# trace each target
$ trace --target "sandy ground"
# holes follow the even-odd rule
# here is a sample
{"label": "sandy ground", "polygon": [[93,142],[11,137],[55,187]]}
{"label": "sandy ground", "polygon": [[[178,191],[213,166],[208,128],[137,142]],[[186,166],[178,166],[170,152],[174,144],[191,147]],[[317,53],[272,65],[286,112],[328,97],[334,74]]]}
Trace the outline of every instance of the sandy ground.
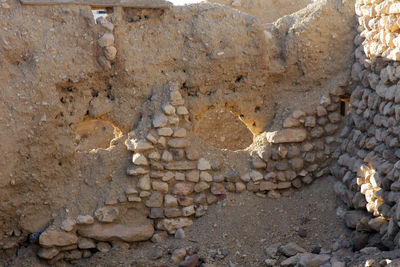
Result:
{"label": "sandy ground", "polygon": [[[295,242],[302,246],[309,251],[318,246],[330,250],[332,245],[341,236],[350,234],[349,230],[344,226],[342,221],[335,215],[336,205],[336,199],[332,189],[335,179],[330,177],[315,181],[312,185],[298,192],[288,192],[288,196],[276,200],[258,197],[251,193],[229,194],[226,199],[213,206],[207,214],[194,222],[193,226],[186,229],[186,239],[178,240],[172,237],[167,240],[157,244],[148,242],[140,244],[129,249],[114,249],[107,253],[98,253],[90,259],[81,261],[78,266],[148,266],[159,265],[174,266],[169,261],[169,255],[174,249],[184,247],[188,250],[198,253],[205,262],[225,266],[261,266],[265,258],[264,249],[268,247],[281,245],[290,242]],[[223,250],[228,249],[228,255],[222,259],[212,258],[213,250]],[[299,231],[303,233],[304,238],[299,236]]]}

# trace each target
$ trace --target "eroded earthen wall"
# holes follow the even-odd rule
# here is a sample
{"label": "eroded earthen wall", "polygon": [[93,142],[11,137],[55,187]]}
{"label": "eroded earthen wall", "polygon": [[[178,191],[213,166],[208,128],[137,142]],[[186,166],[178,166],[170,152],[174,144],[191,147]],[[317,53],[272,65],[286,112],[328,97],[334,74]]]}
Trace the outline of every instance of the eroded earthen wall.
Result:
{"label": "eroded earthen wall", "polygon": [[[338,1],[316,3],[271,25],[263,25],[255,18],[226,7],[209,4],[160,10],[145,10],[114,8],[109,22],[95,24],[89,7],[75,6],[30,7],[21,5],[18,1],[8,1],[6,8],[0,9],[1,62],[0,77],[2,84],[1,118],[3,151],[0,172],[0,197],[2,257],[13,255],[20,244],[39,243],[38,255],[53,262],[64,259],[70,261],[89,256],[91,249],[101,250],[120,242],[133,242],[151,239],[155,242],[192,223],[192,219],[205,213],[208,207],[229,192],[251,191],[263,196],[278,197],[290,188],[299,188],[328,173],[329,160],[338,142],[334,137],[341,124],[340,97],[347,92],[354,25],[351,3]],[[250,148],[236,152],[214,149],[194,134],[193,127],[206,111],[222,107],[239,117],[256,136]],[[93,120],[111,124],[117,129],[108,149],[82,150],[81,124]]]}

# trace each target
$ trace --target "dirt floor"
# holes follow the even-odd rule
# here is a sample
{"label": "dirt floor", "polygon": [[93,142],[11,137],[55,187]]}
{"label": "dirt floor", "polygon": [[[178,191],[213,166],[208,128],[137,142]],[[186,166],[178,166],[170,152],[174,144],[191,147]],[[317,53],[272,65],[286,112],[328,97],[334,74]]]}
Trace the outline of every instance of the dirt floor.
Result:
{"label": "dirt floor", "polygon": [[[77,266],[130,266],[134,266],[141,262],[143,266],[162,265],[173,266],[169,261],[169,255],[174,249],[183,247],[190,251],[195,252],[208,263],[212,263],[223,266],[258,266],[263,265],[263,261],[266,257],[264,250],[268,247],[283,245],[289,242],[295,242],[310,252],[316,247],[321,247],[330,251],[335,241],[345,239],[344,236],[350,235],[350,231],[344,225],[341,219],[336,216],[336,198],[332,189],[335,180],[332,176],[315,181],[312,185],[300,191],[289,191],[286,196],[276,200],[267,198],[261,198],[251,193],[229,194],[226,199],[211,207],[206,215],[194,221],[194,224],[185,230],[185,239],[179,240],[172,237],[165,241],[156,244],[149,242],[139,244],[129,249],[118,249],[112,250],[108,253],[98,253],[90,259],[81,261]],[[223,250],[228,248],[228,254],[224,259],[212,258],[213,250]]]}
{"label": "dirt floor", "polygon": [[[277,247],[294,241],[310,252],[315,248],[319,247],[326,250],[331,250],[335,241],[348,239],[351,233],[349,229],[344,226],[343,222],[336,214],[336,198],[332,189],[336,180],[332,177],[326,177],[315,181],[312,185],[307,187],[300,191],[288,191],[286,195],[277,200],[258,197],[252,193],[228,194],[226,198],[210,208],[209,212],[204,216],[196,220],[191,227],[185,228],[185,239],[176,239],[172,236],[168,239],[159,243],[145,242],[134,245],[129,248],[114,248],[106,253],[97,253],[91,258],[78,262],[73,266],[174,266],[170,261],[170,255],[174,249],[185,248],[192,253],[196,252],[207,263],[212,263],[218,266],[263,266],[263,262],[266,257],[264,250],[269,247]],[[20,257],[6,266],[40,266],[44,263],[39,262],[30,248],[20,250]],[[218,258],[213,256],[218,251],[226,253],[225,257]]]}

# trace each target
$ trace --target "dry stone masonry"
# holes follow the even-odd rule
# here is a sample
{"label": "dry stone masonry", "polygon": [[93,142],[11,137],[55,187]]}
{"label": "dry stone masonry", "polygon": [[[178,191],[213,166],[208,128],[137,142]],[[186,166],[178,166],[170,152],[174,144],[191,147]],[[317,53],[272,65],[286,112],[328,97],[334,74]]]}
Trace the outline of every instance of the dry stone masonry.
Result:
{"label": "dry stone masonry", "polygon": [[353,247],[358,250],[366,246],[370,247],[375,246],[382,250],[395,249],[399,248],[400,192],[399,182],[400,152],[399,147],[400,121],[400,90],[399,83],[400,77],[399,54],[400,26],[400,4],[396,1],[357,1],[355,8],[359,23],[358,34],[355,39],[355,61],[353,65],[351,74],[355,87],[350,97],[351,111],[340,134],[342,142],[338,150],[335,154],[337,161],[332,167],[332,172],[339,180],[335,186],[335,191],[345,205],[337,211],[344,219],[347,226],[355,230],[353,234]]}
{"label": "dry stone masonry", "polygon": [[[353,83],[348,84],[349,74],[319,63],[333,60],[329,55],[335,48],[310,45],[311,31],[322,35],[329,31],[310,26],[305,30],[296,28],[298,17],[308,15],[312,24],[341,7],[329,4],[320,14],[316,4],[310,12],[283,18],[273,25],[258,25],[256,19],[221,6],[202,6],[199,12],[194,8],[178,8],[169,14],[163,9],[170,7],[170,2],[155,0],[113,1],[114,14],[91,23],[86,20],[91,8],[81,9],[76,6],[108,7],[104,1],[60,1],[22,0],[29,7],[63,3],[70,4],[72,17],[90,28],[78,32],[88,50],[81,54],[84,61],[93,61],[89,71],[81,76],[59,73],[49,75],[57,78],[46,82],[54,87],[55,102],[38,101],[40,108],[57,106],[56,118],[41,119],[39,126],[55,128],[50,122],[63,121],[56,138],[43,141],[43,147],[52,142],[69,147],[62,153],[55,149],[53,154],[45,154],[56,167],[56,171],[42,174],[51,181],[43,184],[34,172],[27,180],[33,181],[44,205],[48,205],[49,187],[69,188],[72,196],[81,196],[80,200],[69,199],[58,202],[39,226],[29,231],[12,230],[8,235],[12,242],[0,244],[3,250],[16,248],[23,242],[38,245],[35,254],[52,265],[65,261],[73,264],[98,252],[106,252],[115,247],[130,247],[141,241],[161,242],[173,236],[178,240],[186,238],[185,228],[193,225],[195,219],[203,216],[228,194],[250,192],[261,198],[277,199],[332,173],[339,180],[333,189],[342,201],[337,213],[344,219],[346,226],[354,230],[352,246],[365,254],[397,249],[400,245],[400,152],[399,148],[400,90],[398,83],[400,79],[400,5],[395,1],[369,0],[357,1],[355,8],[359,24],[351,76]],[[253,144],[240,151],[223,151],[208,146],[194,132],[194,125],[205,111],[223,107],[239,117],[255,134]],[[70,136],[61,135],[66,131],[73,136],[75,124],[91,119],[97,119],[121,125],[121,136],[112,140],[108,149],[85,152],[75,151]],[[278,248],[267,248],[265,266],[345,266],[328,253],[310,253],[296,244],[290,243]],[[185,248],[177,248],[170,252],[170,263],[193,266],[201,260]],[[213,28],[203,20],[208,16],[225,24],[228,33],[215,31],[208,35],[203,32]],[[291,93],[300,96],[304,93],[316,102],[303,105],[286,100]],[[33,53],[15,61],[14,65],[34,64],[44,69]],[[28,151],[18,150],[24,162],[29,162],[42,147],[38,145]],[[61,18],[64,11],[52,6],[39,12]],[[26,186],[14,177],[3,187],[12,189]],[[37,205],[35,191],[29,187],[25,192],[32,206]],[[153,39],[167,30],[180,40]],[[267,102],[280,92],[285,99],[279,104]],[[333,34],[320,42],[334,44],[338,42]],[[0,13],[10,8],[6,1],[0,1]],[[17,209],[21,226],[27,211]],[[229,4],[238,9],[244,4],[236,0]],[[81,57],[71,60],[79,71]],[[215,254],[222,258],[229,252],[219,249]],[[97,165],[100,169],[106,161],[108,166],[100,171],[89,169]],[[325,69],[318,74],[312,65],[320,66]],[[80,166],[69,173],[68,164]],[[13,54],[7,48],[7,59],[12,61]],[[29,137],[43,134],[46,130],[38,130]],[[156,26],[148,28],[148,20]],[[140,7],[145,10],[123,9]],[[29,69],[36,70],[36,66],[28,65]],[[235,27],[240,30],[231,36]],[[9,0],[13,8],[18,4]],[[352,109],[348,112],[348,99]],[[23,165],[30,171],[31,165]]]}
{"label": "dry stone masonry", "polygon": [[[82,214],[75,218],[67,218],[58,226],[53,224],[39,236],[39,243],[42,247],[38,253],[39,257],[55,262],[63,258],[68,261],[91,255],[91,249],[95,248],[99,251],[107,250],[108,242],[136,242],[150,239],[154,242],[159,242],[171,235],[182,235],[183,229],[193,224],[193,219],[204,215],[210,207],[229,192],[241,193],[247,190],[261,197],[279,198],[282,192],[291,188],[298,189],[329,173],[330,158],[337,145],[334,135],[340,127],[342,119],[340,112],[340,95],[344,93],[342,88],[337,88],[328,95],[322,97],[317,106],[308,110],[295,110],[290,117],[284,120],[281,130],[261,133],[260,138],[264,144],[262,150],[253,152],[253,157],[248,150],[248,162],[249,172],[236,173],[234,166],[212,166],[213,158],[202,154],[200,148],[193,145],[191,141],[195,137],[190,116],[190,112],[187,108],[178,83],[170,82],[150,98],[142,107],[154,111],[147,116],[142,117],[137,126],[129,133],[125,144],[127,149],[132,152],[131,163],[126,172],[131,178],[130,186],[124,189],[124,194],[115,199],[108,200],[90,214]],[[120,223],[119,216],[134,205],[144,205],[148,213],[148,221],[140,224]]]}

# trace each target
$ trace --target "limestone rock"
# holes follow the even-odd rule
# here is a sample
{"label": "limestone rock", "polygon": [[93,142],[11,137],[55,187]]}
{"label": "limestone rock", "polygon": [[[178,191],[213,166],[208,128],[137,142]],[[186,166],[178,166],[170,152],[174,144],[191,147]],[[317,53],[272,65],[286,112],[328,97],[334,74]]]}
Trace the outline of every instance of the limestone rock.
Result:
{"label": "limestone rock", "polygon": [[184,101],[179,91],[177,90],[173,91],[171,91],[170,95],[170,99],[172,103],[172,105],[176,106],[180,106],[184,104]]}
{"label": "limestone rock", "polygon": [[39,238],[39,244],[44,247],[65,246],[74,245],[72,244],[77,244],[78,240],[78,238],[75,234],[62,231],[54,229],[48,229],[41,234]]}
{"label": "limestone rock", "polygon": [[137,153],[135,154],[134,154],[132,158],[132,162],[136,165],[140,165],[147,166],[148,164],[147,158],[142,154],[138,153]]}
{"label": "limestone rock", "polygon": [[154,148],[152,144],[145,140],[139,139],[141,140],[133,139],[127,139],[125,143],[125,146],[126,144],[128,150],[132,151],[139,152],[147,150]]}
{"label": "limestone rock", "polygon": [[129,167],[127,170],[127,174],[132,176],[136,176],[145,174],[149,173],[149,170],[147,168],[139,167]]}
{"label": "limestone rock", "polygon": [[178,181],[185,181],[185,174],[180,172],[176,172],[175,175],[175,180]]}
{"label": "limestone rock", "polygon": [[[151,192],[147,191],[141,191],[139,195],[140,198],[146,198],[150,196],[151,194]],[[140,202],[139,200],[138,202]]]}
{"label": "limestone rock", "polygon": [[189,206],[182,208],[182,212],[183,216],[187,217],[192,215],[195,214],[195,210],[194,205],[190,205],[192,206]]}
{"label": "limestone rock", "polygon": [[79,248],[82,249],[87,249],[96,248],[96,244],[92,239],[84,238],[79,238],[78,245]]}
{"label": "limestone rock", "polygon": [[147,207],[154,208],[160,208],[162,206],[163,202],[163,195],[161,193],[157,192],[153,192],[149,199],[147,200],[146,200],[145,204]]}
{"label": "limestone rock", "polygon": [[185,115],[189,114],[189,113],[186,107],[182,106],[179,106],[177,109],[177,114],[180,115]]}
{"label": "limestone rock", "polygon": [[164,199],[164,203],[165,207],[169,208],[173,208],[178,206],[177,198],[171,195],[165,195]]}
{"label": "limestone rock", "polygon": [[226,193],[225,188],[222,184],[218,183],[213,183],[211,187],[211,192],[215,195],[219,195],[224,194]]}
{"label": "limestone rock", "polygon": [[168,150],[164,150],[162,154],[161,159],[166,162],[171,162],[173,160],[173,156]]}
{"label": "limestone rock", "polygon": [[177,229],[184,228],[192,225],[193,223],[193,221],[191,219],[187,218],[180,218],[178,219],[164,219],[158,222],[157,227],[159,229],[168,231],[170,234],[174,234]]}
{"label": "limestone rock", "polygon": [[146,190],[147,191],[151,189],[151,182],[150,177],[149,175],[145,175],[141,177],[138,182],[137,187],[142,190]]}
{"label": "limestone rock", "polygon": [[196,168],[197,166],[196,162],[190,161],[172,161],[174,162],[169,162],[165,164],[165,168],[168,170],[191,170]]}
{"label": "limestone rock", "polygon": [[268,142],[273,143],[284,143],[299,142],[303,142],[307,137],[307,131],[304,129],[296,129],[292,128],[294,129],[284,129],[279,131],[273,132],[267,132],[266,134],[266,138]]}
{"label": "limestone rock", "polygon": [[67,232],[72,231],[76,223],[77,222],[73,219],[69,218],[67,219],[62,221],[61,227],[60,228],[65,231]]}
{"label": "limestone rock", "polygon": [[194,203],[194,199],[191,197],[184,196],[180,196],[179,198],[178,196],[178,201],[179,205],[184,206],[189,206],[193,204]]}
{"label": "limestone rock", "polygon": [[96,223],[89,226],[85,226],[78,230],[78,232],[81,236],[94,239],[100,241],[111,241],[117,239],[128,242],[132,242],[143,241],[150,239],[154,233],[154,229],[152,224],[150,223],[142,225],[138,225],[110,224],[102,224]]}
{"label": "limestone rock", "polygon": [[200,174],[200,181],[208,182],[212,182],[213,181],[213,177],[207,172],[203,171]]}
{"label": "limestone rock", "polygon": [[253,168],[257,169],[261,169],[266,168],[266,163],[262,160],[258,158],[256,158],[252,160],[252,164]]}
{"label": "limestone rock", "polygon": [[205,158],[200,158],[197,165],[197,168],[202,171],[209,170],[211,170],[211,166],[208,160],[204,159]]}
{"label": "limestone rock", "polygon": [[289,257],[296,255],[298,253],[305,253],[306,251],[306,250],[295,243],[291,242],[286,245],[282,246],[278,248],[278,252],[281,253],[286,256]]}
{"label": "limestone rock", "polygon": [[168,104],[164,106],[163,105],[163,110],[166,115],[174,115],[176,111],[174,106],[173,106],[169,104]]}
{"label": "limestone rock", "polygon": [[185,237],[185,233],[183,229],[177,229],[177,231],[175,233],[175,239],[184,239]]}
{"label": "limestone rock", "polygon": [[259,172],[255,170],[252,170],[250,173],[250,178],[255,182],[259,181],[263,179],[263,175]]}
{"label": "limestone rock", "polygon": [[136,195],[138,192],[136,188],[132,186],[130,186],[126,188],[124,192],[125,192],[126,195]]}
{"label": "limestone rock", "polygon": [[154,115],[153,120],[152,122],[154,127],[157,128],[165,127],[168,123],[168,119],[165,115],[160,113],[161,114],[158,114]]}
{"label": "limestone rock", "polygon": [[114,44],[114,35],[111,33],[105,33],[103,36],[98,39],[98,45],[101,47],[105,47],[110,46]]}
{"label": "limestone rock", "polygon": [[195,192],[200,193],[198,192],[202,192],[208,189],[209,187],[210,189],[210,185],[208,183],[204,182],[199,182],[201,183],[196,184],[194,188]]}
{"label": "limestone rock", "polygon": [[146,135],[146,139],[152,143],[153,144],[157,144],[158,141],[157,140],[153,135],[154,134],[149,133]]}
{"label": "limestone rock", "polygon": [[282,267],[290,267],[297,266],[297,264],[299,260],[300,256],[299,255],[295,255],[295,256],[290,257],[281,262],[279,266]]}
{"label": "limestone rock", "polygon": [[149,152],[148,158],[152,160],[160,160],[161,158],[161,156],[159,152],[155,151],[154,151],[150,153]]}
{"label": "limestone rock", "polygon": [[158,191],[164,194],[167,194],[168,192],[169,187],[168,183],[163,182],[159,181],[152,181],[152,186],[153,190]]}
{"label": "limestone rock", "polygon": [[88,215],[79,215],[78,217],[77,215],[76,222],[78,224],[83,224],[88,225],[94,223],[94,218],[92,216]]}
{"label": "limestone rock", "polygon": [[250,178],[250,173],[247,173],[240,176],[241,181],[245,182],[246,183],[250,181],[251,177]]}
{"label": "limestone rock", "polygon": [[185,128],[177,128],[174,130],[173,137],[181,138],[185,138],[187,136],[187,132]]}
{"label": "limestone rock", "polygon": [[168,140],[168,141],[167,145],[173,148],[185,148],[189,146],[190,146],[190,142],[187,139],[183,138],[175,138]]}
{"label": "limestone rock", "polygon": [[162,127],[164,128],[159,128],[157,131],[158,135],[161,136],[167,136],[167,137],[172,135],[173,134],[173,130],[171,128],[167,127]]}
{"label": "limestone rock", "polygon": [[296,119],[299,119],[306,116],[306,113],[304,111],[300,110],[296,110],[292,113],[292,117]]}
{"label": "limestone rock", "polygon": [[235,185],[235,189],[237,193],[240,193],[245,191],[246,189],[246,185],[244,183],[240,182],[236,182]]}
{"label": "limestone rock", "polygon": [[165,217],[170,218],[174,218],[181,217],[182,215],[182,210],[178,208],[165,208],[164,211]]}
{"label": "limestone rock", "polygon": [[174,250],[171,256],[171,261],[173,264],[177,264],[184,260],[184,259],[186,255],[186,250],[185,248],[182,248]]}
{"label": "limestone rock", "polygon": [[192,183],[178,183],[174,185],[171,192],[176,195],[180,195],[185,196],[191,194],[194,190],[194,184]]}
{"label": "limestone rock", "polygon": [[270,182],[266,181],[262,181],[260,184],[260,191],[273,190],[277,189],[277,184]]}
{"label": "limestone rock", "polygon": [[95,217],[101,222],[112,222],[118,217],[119,213],[119,209],[116,207],[104,207],[97,209],[95,213]]}
{"label": "limestone rock", "polygon": [[49,260],[53,258],[60,253],[58,249],[53,247],[54,248],[40,248],[37,254],[40,258],[46,259]]}
{"label": "limestone rock", "polygon": [[299,120],[298,120],[290,117],[286,119],[283,124],[283,127],[286,128],[299,127],[301,124]]}
{"label": "limestone rock", "polygon": [[106,29],[107,31],[112,32],[113,32],[114,28],[114,26],[110,21],[109,23],[106,19],[104,23],[100,23],[102,27]]}
{"label": "limestone rock", "polygon": [[162,181],[167,182],[171,181],[175,176],[175,174],[173,172],[169,171],[165,173],[163,173],[162,177]]}
{"label": "limestone rock", "polygon": [[[137,196],[136,196],[131,195],[127,197],[127,200],[130,202],[141,202],[141,198]],[[146,191],[143,191],[140,193],[144,192]]]}
{"label": "limestone rock", "polygon": [[115,60],[117,52],[117,49],[113,46],[106,46],[108,47],[104,47],[104,56],[105,56],[107,60],[111,61]]}
{"label": "limestone rock", "polygon": [[187,181],[196,183],[198,182],[200,178],[200,174],[198,170],[194,170],[190,171],[186,173],[186,177]]}

